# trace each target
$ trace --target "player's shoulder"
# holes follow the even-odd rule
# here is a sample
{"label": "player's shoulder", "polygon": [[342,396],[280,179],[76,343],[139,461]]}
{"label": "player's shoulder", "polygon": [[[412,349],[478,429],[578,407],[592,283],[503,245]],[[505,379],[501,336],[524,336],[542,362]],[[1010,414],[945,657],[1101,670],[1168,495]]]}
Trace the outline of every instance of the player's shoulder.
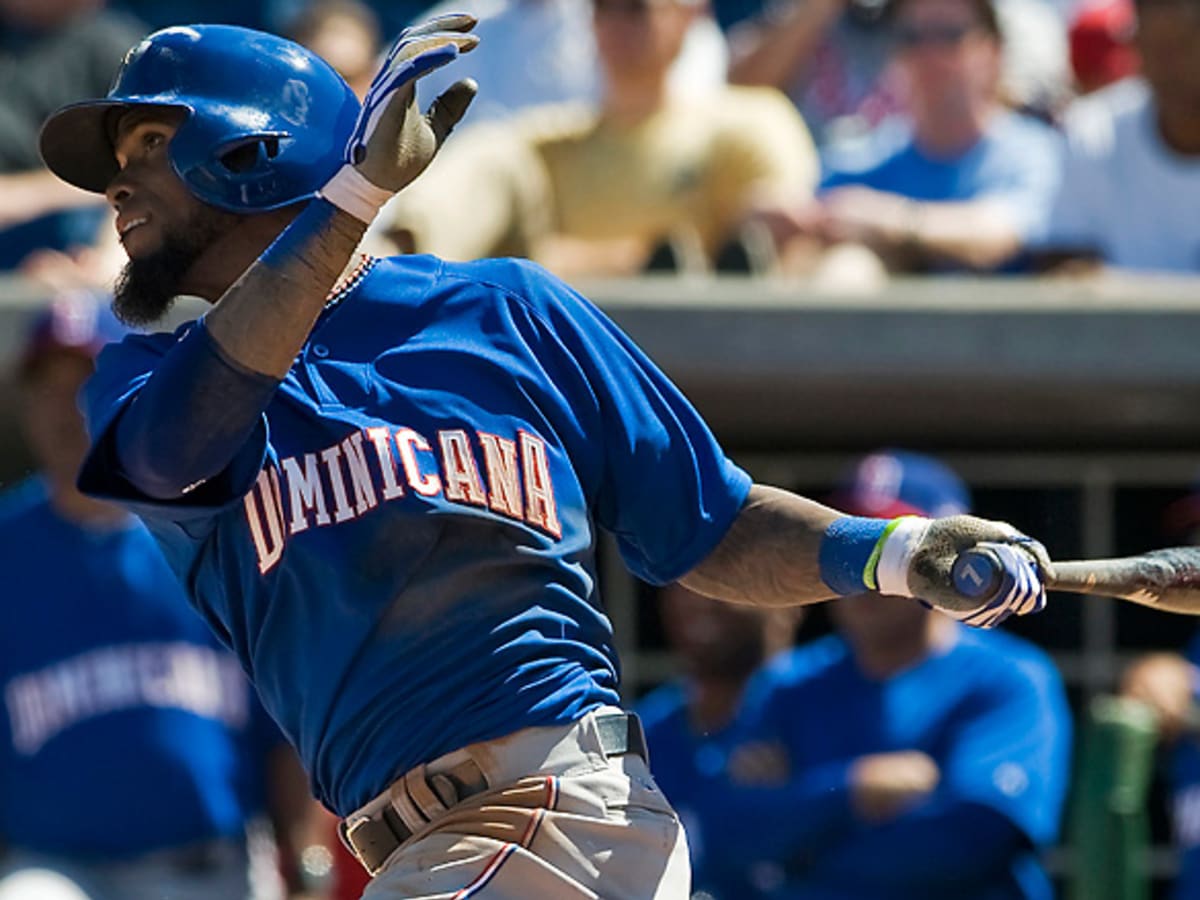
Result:
{"label": "player's shoulder", "polygon": [[737,122],[759,123],[765,121],[803,122],[801,114],[792,101],[782,92],[774,87],[766,86],[724,85],[691,98],[690,102],[711,110],[712,114]]}
{"label": "player's shoulder", "polygon": [[[0,492],[0,533],[16,533],[29,534],[26,530],[32,521],[43,514],[48,507],[49,495],[45,482],[39,477],[32,476]],[[0,542],[7,546],[21,546],[4,542]]]}
{"label": "player's shoulder", "polygon": [[952,653],[960,671],[975,676],[977,680],[991,684],[1002,683],[1025,683],[1036,687],[1061,683],[1061,676],[1054,661],[1046,651],[1023,638],[1001,630],[981,630],[962,627]]}
{"label": "player's shoulder", "polygon": [[870,130],[860,134],[836,139],[822,150],[821,159],[826,178],[837,176],[849,178],[864,177],[901,159],[911,151],[913,146],[911,125],[900,117],[891,117]]}
{"label": "player's shoulder", "polygon": [[504,126],[509,133],[535,147],[545,148],[557,145],[566,145],[582,141],[594,132],[599,122],[599,112],[593,104],[577,101],[541,104],[519,111]]}
{"label": "player's shoulder", "polygon": [[1061,133],[1051,125],[1031,115],[1016,111],[1007,111],[998,116],[989,132],[995,143],[1010,149],[1019,146],[1027,149],[1056,147],[1062,140]]}
{"label": "player's shoulder", "polygon": [[579,301],[579,295],[562,280],[537,263],[526,259],[507,257],[497,257],[461,262],[443,261],[437,279],[446,284],[468,289],[485,297],[490,297],[497,302],[516,301],[544,312]]}
{"label": "player's shoulder", "polygon": [[843,639],[836,635],[826,636],[785,650],[777,654],[764,665],[756,676],[762,685],[775,689],[796,689],[835,675],[840,668],[849,662],[849,650]]}
{"label": "player's shoulder", "polygon": [[648,732],[656,731],[668,725],[686,712],[686,695],[683,684],[673,681],[662,684],[643,697],[633,707]]}
{"label": "player's shoulder", "polygon": [[1122,142],[1151,132],[1144,121],[1153,100],[1146,83],[1136,77],[1121,81],[1074,101],[1063,116],[1063,131],[1073,159],[1107,159],[1117,152]]}
{"label": "player's shoulder", "polygon": [[97,359],[97,371],[101,371],[116,364],[126,364],[133,361],[152,361],[162,357],[196,324],[193,320],[180,324],[174,331],[130,332],[120,340],[109,343],[101,351]]}

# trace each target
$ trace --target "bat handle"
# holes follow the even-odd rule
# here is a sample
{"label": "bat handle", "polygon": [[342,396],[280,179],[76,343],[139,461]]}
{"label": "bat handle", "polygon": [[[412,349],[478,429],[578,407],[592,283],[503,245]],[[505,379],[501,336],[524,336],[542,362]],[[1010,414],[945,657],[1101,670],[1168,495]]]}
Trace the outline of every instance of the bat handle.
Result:
{"label": "bat handle", "polygon": [[1001,561],[993,551],[985,548],[973,548],[961,552],[954,561],[951,572],[953,583],[957,591],[962,595],[974,600],[994,600],[1003,578],[1003,567]]}

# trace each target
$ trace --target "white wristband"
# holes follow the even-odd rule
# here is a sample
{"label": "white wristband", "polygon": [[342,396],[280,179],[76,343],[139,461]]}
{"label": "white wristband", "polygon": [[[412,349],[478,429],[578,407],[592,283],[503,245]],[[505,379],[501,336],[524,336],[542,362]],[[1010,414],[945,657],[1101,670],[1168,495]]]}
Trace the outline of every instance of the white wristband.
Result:
{"label": "white wristband", "polygon": [[914,516],[900,518],[884,540],[875,572],[876,589],[883,594],[910,597],[914,596],[908,585],[908,574],[912,557],[932,523],[931,519]]}
{"label": "white wristband", "polygon": [[383,206],[392,198],[393,193],[374,184],[364,176],[352,165],[343,165],[318,193],[328,201],[366,224],[370,224]]}

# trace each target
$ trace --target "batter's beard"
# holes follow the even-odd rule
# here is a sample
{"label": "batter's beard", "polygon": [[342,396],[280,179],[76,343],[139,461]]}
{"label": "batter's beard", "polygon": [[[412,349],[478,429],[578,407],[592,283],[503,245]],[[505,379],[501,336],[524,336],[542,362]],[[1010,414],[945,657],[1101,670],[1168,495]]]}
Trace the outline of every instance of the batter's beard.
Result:
{"label": "batter's beard", "polygon": [[181,227],[165,231],[161,247],[151,255],[129,260],[116,279],[112,309],[117,318],[126,325],[137,328],[153,324],[161,319],[169,312],[180,293],[180,287],[188,271],[199,256],[228,230],[230,217],[215,210],[206,210],[193,216]]}

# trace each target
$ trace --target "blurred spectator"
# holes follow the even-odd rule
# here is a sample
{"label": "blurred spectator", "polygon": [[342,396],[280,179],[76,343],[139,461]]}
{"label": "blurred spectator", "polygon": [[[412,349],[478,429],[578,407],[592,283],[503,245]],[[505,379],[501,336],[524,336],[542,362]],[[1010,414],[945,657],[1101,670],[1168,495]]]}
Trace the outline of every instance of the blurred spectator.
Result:
{"label": "blurred spectator", "polygon": [[[787,92],[797,104],[820,145],[861,134],[904,108],[903,90],[890,63],[893,35],[886,26],[895,3],[881,0],[778,0],[767,4],[762,14],[732,29],[730,78],[734,83],[772,86]],[[999,87],[1005,104],[1049,115],[1064,102],[1068,88],[1067,46],[1063,23],[1057,12],[1044,0],[998,0],[994,13],[1003,46]]]}
{"label": "blurred spectator", "polygon": [[[1120,688],[1122,696],[1145,703],[1155,714],[1160,739],[1170,758],[1168,785],[1170,793],[1174,843],[1179,851],[1179,868],[1171,895],[1174,900],[1193,900],[1200,895],[1200,633],[1196,633],[1183,652],[1154,652],[1139,657],[1123,673]],[[1166,510],[1166,529],[1173,534],[1187,534],[1192,544],[1200,537],[1200,490],[1196,490]]]}
{"label": "blurred spectator", "polygon": [[1004,108],[999,93],[1001,38],[995,11],[989,0],[896,0],[889,23],[900,80],[909,114],[889,120],[864,137],[828,149],[819,205],[799,212],[793,222],[784,216],[772,224],[785,240],[797,230],[828,243],[853,242],[872,248],[892,270],[906,271],[953,268],[992,269],[1014,257],[1034,225],[1044,219],[1058,176],[1059,139],[1049,126]]}
{"label": "blurred spectator", "polygon": [[[701,793],[723,830],[705,845],[729,864],[747,867],[762,897],[817,900],[854,897],[896,900],[1051,898],[1051,887],[1036,853],[1055,839],[1068,779],[1071,721],[1060,677],[1046,654],[1004,632],[972,630],[905,598],[867,594],[838,600],[829,607],[838,634],[778,655],[748,685],[727,778]],[[889,450],[863,459],[852,471],[833,500],[839,508],[862,515],[943,515],[965,511],[967,494],[961,481],[935,459]]]}
{"label": "blurred spectator", "polygon": [[1139,60],[1134,44],[1135,18],[1131,0],[1085,0],[1073,10],[1068,32],[1071,64],[1076,92],[1081,95],[1087,94],[1134,74],[1139,70]]}
{"label": "blurred spectator", "polygon": [[[470,12],[481,20],[474,30],[481,43],[471,54],[447,69],[425,76],[419,88],[422,97],[435,98],[454,81],[471,76],[481,86],[470,113],[472,123],[502,119],[531,106],[568,102],[599,103],[603,92],[603,73],[592,31],[592,3],[588,0],[445,0],[429,12]],[[668,81],[671,91],[685,95],[704,94],[726,83],[727,50],[723,36],[708,14],[704,0],[666,0],[666,6],[676,1],[695,7],[680,51],[672,61]]]}
{"label": "blurred spectator", "polygon": [[802,121],[785,98],[771,90],[722,87],[702,97],[683,97],[669,90],[667,77],[699,8],[687,0],[595,0],[594,31],[606,78],[606,91],[599,110],[580,105],[554,105],[531,110],[504,126],[481,126],[451,142],[426,173],[386,208],[374,226],[402,246],[458,260],[498,255],[530,256],[564,276],[629,274],[644,269],[656,247],[674,239],[681,258],[703,260],[727,240],[750,210],[770,196],[810,196],[816,173],[815,153]]}
{"label": "blurred spectator", "polygon": [[378,18],[370,8],[357,0],[314,0],[285,29],[284,35],[316,53],[332,66],[347,82],[361,100],[365,95],[377,69],[382,40]]}
{"label": "blurred spectator", "polygon": [[292,886],[299,886],[293,841],[310,808],[306,780],[292,752],[260,707],[235,658],[216,643],[207,626],[193,610],[148,532],[131,514],[78,493],[74,479],[88,444],[75,399],[104,340],[117,334],[115,321],[88,296],[64,296],[36,318],[19,364],[23,424],[39,473],[0,497],[0,554],[5,580],[0,639],[0,672],[4,701],[0,735],[0,896],[33,877],[20,872],[47,869],[76,882],[91,900],[236,900],[252,893],[246,826],[269,803]]}
{"label": "blurred spectator", "polygon": [[1136,5],[1138,23],[1135,42],[1141,61],[1142,79],[1127,79],[1074,102],[1064,119],[1067,148],[1061,184],[1038,243],[1052,262],[1057,257],[1089,258],[1117,269],[1186,273],[1200,272],[1200,236],[1195,212],[1200,202],[1200,5],[1193,0],[1144,0]]}
{"label": "blurred spectator", "polygon": [[667,642],[682,671],[682,679],[663,686],[644,698],[637,707],[645,728],[654,777],[685,823],[692,862],[693,891],[705,891],[716,897],[740,898],[747,889],[742,870],[723,871],[709,865],[705,847],[710,839],[718,841],[723,830],[721,819],[700,818],[711,811],[699,795],[707,780],[720,775],[725,766],[733,732],[731,728],[748,678],[766,661],[790,645],[800,613],[796,608],[773,610],[744,607],[705,598],[675,583],[660,591],[660,609]]}
{"label": "blurred spectator", "polygon": [[105,93],[127,49],[146,32],[137,21],[103,8],[103,0],[0,0],[0,155],[0,270],[13,269],[38,248],[71,251],[94,244],[101,229],[112,230],[102,201],[60,181],[42,167],[37,147],[37,136],[42,122],[54,109],[75,99]]}

